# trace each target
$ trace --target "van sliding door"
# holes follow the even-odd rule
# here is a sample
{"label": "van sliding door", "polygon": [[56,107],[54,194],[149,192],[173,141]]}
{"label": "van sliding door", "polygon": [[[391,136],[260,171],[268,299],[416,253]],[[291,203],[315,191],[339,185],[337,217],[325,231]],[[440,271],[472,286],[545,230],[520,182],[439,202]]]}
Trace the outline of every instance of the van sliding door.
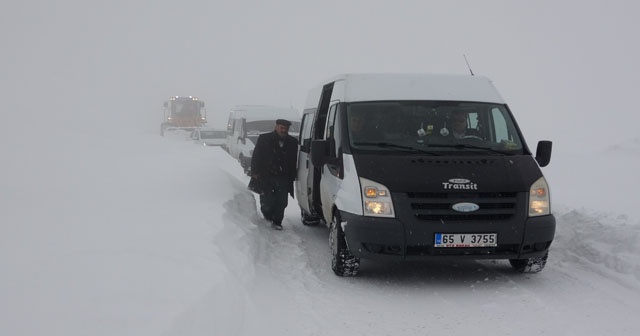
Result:
{"label": "van sliding door", "polygon": [[[312,140],[325,140],[325,133],[326,121],[331,97],[333,92],[334,82],[324,85],[320,98],[312,132],[313,134]],[[320,183],[322,172],[322,167],[316,167],[310,162],[309,174],[308,179],[308,184],[312,190],[310,195],[311,199],[310,200],[311,206],[315,212],[326,221],[331,219],[324,218],[322,211],[322,205],[320,197]]]}

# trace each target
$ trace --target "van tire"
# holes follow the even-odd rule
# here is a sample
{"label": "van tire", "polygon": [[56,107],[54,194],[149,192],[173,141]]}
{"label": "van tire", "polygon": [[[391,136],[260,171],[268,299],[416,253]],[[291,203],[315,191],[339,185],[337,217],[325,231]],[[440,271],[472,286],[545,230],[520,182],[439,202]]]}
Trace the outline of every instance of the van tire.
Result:
{"label": "van tire", "polygon": [[549,252],[548,250],[543,256],[524,259],[510,259],[509,261],[511,265],[517,272],[524,273],[535,273],[539,272],[543,270],[546,264],[548,257]]}
{"label": "van tire", "polygon": [[333,216],[330,226],[329,242],[332,259],[332,269],[335,274],[339,276],[353,276],[357,275],[359,268],[359,258],[352,255],[347,246],[344,234],[341,227],[339,215],[336,212]]}
{"label": "van tire", "polygon": [[315,226],[319,224],[321,219],[317,217],[310,214],[307,214],[301,207],[301,220],[303,224],[303,225],[310,226]]}

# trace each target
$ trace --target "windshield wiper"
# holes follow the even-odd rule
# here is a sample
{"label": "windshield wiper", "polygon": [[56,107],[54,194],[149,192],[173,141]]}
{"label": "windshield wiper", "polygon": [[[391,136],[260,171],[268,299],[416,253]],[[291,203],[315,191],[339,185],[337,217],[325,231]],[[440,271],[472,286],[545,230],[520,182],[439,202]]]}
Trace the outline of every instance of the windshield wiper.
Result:
{"label": "windshield wiper", "polygon": [[354,142],[353,144],[357,146],[375,146],[383,148],[390,148],[403,149],[409,151],[423,154],[427,154],[435,156],[440,156],[444,154],[428,151],[422,149],[409,146],[402,145],[386,142]]}
{"label": "windshield wiper", "polygon": [[496,149],[489,147],[480,146],[465,144],[430,144],[430,146],[444,147],[447,148],[465,149],[469,148],[470,149],[477,149],[484,150],[499,154],[511,156],[516,155],[515,153]]}

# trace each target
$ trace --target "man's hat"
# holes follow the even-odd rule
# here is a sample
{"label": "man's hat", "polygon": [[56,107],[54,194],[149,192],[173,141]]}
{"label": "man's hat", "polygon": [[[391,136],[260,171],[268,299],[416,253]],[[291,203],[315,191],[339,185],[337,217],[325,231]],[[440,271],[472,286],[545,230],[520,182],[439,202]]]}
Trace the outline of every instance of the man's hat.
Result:
{"label": "man's hat", "polygon": [[277,119],[276,122],[276,124],[287,126],[290,126],[291,124],[291,122],[287,120],[283,119]]}

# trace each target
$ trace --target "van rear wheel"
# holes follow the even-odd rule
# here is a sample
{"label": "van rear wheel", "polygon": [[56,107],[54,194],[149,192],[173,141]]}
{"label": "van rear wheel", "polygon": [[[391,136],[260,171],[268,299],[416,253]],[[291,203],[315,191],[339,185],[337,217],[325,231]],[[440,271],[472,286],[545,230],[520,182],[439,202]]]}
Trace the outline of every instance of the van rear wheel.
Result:
{"label": "van rear wheel", "polygon": [[329,240],[332,259],[332,269],[335,274],[339,276],[354,276],[358,273],[359,267],[359,258],[352,255],[347,246],[339,215],[336,212],[333,216],[330,226],[330,231]]}
{"label": "van rear wheel", "polygon": [[543,270],[546,264],[548,257],[549,252],[548,250],[543,256],[524,259],[510,259],[509,261],[511,265],[517,272],[524,273],[535,273],[539,272]]}

